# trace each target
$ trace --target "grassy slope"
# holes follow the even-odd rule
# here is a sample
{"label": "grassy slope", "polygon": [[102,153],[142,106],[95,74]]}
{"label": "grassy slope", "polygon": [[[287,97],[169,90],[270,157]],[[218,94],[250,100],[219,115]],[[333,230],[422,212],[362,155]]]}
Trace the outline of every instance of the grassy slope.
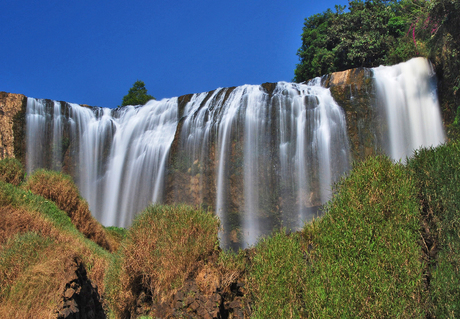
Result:
{"label": "grassy slope", "polygon": [[430,286],[430,313],[433,317],[442,318],[460,318],[460,178],[460,143],[452,143],[433,149],[426,149],[417,151],[413,159],[409,160],[408,167],[417,182],[419,192],[418,197],[420,202],[422,223],[428,236],[423,244],[426,249],[430,266],[429,270],[431,275]]}
{"label": "grassy slope", "polygon": [[[208,266],[236,272],[246,278],[248,295],[246,296],[253,318],[350,317],[458,317],[460,313],[458,302],[460,298],[460,226],[459,209],[460,199],[460,148],[456,142],[433,149],[418,151],[406,166],[393,163],[385,157],[370,158],[364,162],[356,164],[348,176],[338,183],[334,197],[325,208],[325,216],[306,225],[302,232],[286,235],[285,231],[275,232],[271,237],[264,239],[252,250],[239,255],[225,254]],[[19,210],[41,220],[42,230],[31,230],[12,236],[0,247],[0,279],[3,283],[0,292],[0,307],[19,305],[25,308],[33,296],[18,298],[42,273],[36,271],[48,260],[63,261],[52,252],[73,247],[73,252],[82,255],[90,273],[100,286],[106,285],[111,315],[118,318],[131,311],[138,291],[145,291],[154,298],[165,298],[178,288],[196,263],[207,264],[206,257],[220,252],[216,249],[217,223],[209,214],[184,206],[157,206],[148,208],[127,232],[115,228],[108,232],[121,241],[121,249],[114,255],[84,237],[75,227],[67,215],[61,211],[50,201],[7,183],[0,182],[0,202],[2,209]],[[108,272],[99,264],[107,264],[112,259],[112,264]],[[103,284],[101,275],[106,277]]]}
{"label": "grassy slope", "polygon": [[67,214],[50,201],[14,185],[0,181],[0,288],[0,317],[13,318],[48,317],[58,306],[66,276],[64,264],[68,261],[78,257],[84,262],[90,279],[98,285],[100,293],[104,293],[104,274],[112,255],[78,231]]}
{"label": "grassy slope", "polygon": [[288,237],[278,234],[260,243],[257,247],[251,271],[256,318],[298,318],[307,316],[324,318],[379,317],[423,317],[423,292],[422,277],[423,265],[420,261],[420,248],[417,243],[418,235],[418,208],[415,198],[415,188],[404,167],[393,163],[385,157],[376,157],[356,165],[348,177],[339,183],[337,193],[327,207],[323,217],[305,226],[302,235],[295,234]]}

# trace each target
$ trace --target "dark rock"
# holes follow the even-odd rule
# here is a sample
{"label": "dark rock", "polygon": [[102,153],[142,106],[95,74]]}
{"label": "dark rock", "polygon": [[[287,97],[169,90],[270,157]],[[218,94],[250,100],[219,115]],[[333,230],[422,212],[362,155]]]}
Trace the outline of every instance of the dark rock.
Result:
{"label": "dark rock", "polygon": [[78,256],[74,256],[68,260],[65,266],[66,270],[67,280],[64,286],[59,307],[56,311],[58,319],[64,318],[69,319],[99,319],[106,318],[102,305],[100,297],[97,290],[97,286],[93,284],[87,276],[86,270],[82,262]]}

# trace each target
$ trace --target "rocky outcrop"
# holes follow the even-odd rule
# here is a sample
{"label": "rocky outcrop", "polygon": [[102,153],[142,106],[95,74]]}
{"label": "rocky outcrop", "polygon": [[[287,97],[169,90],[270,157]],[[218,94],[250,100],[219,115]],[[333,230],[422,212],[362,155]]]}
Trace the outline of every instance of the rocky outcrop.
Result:
{"label": "rocky outcrop", "polygon": [[25,163],[25,112],[27,102],[27,98],[23,95],[3,92],[0,92],[0,159],[11,157],[15,157],[21,160],[21,162]]}
{"label": "rocky outcrop", "polygon": [[370,155],[375,155],[380,149],[385,148],[383,132],[385,132],[385,123],[383,114],[379,113],[374,84],[372,77],[372,70],[367,68],[357,68],[340,72],[336,72],[322,77],[322,85],[329,88],[334,99],[343,109],[346,115],[347,131],[351,152],[352,159],[356,161],[362,160]]}
{"label": "rocky outcrop", "polygon": [[164,300],[152,300],[152,297],[142,291],[138,296],[136,302],[135,312],[130,314],[131,318],[142,316],[152,316],[155,318],[188,318],[225,319],[230,318],[239,319],[250,318],[250,312],[249,301],[250,296],[245,289],[245,284],[241,278],[234,278],[231,283],[223,283],[219,275],[213,271],[210,267],[205,267],[186,281],[183,285],[170,299]]}
{"label": "rocky outcrop", "polygon": [[106,317],[102,306],[101,299],[98,293],[97,287],[87,276],[86,270],[80,258],[75,257],[68,260],[65,266],[66,272],[66,281],[63,285],[61,300],[58,308],[55,312],[57,319],[105,319]]}

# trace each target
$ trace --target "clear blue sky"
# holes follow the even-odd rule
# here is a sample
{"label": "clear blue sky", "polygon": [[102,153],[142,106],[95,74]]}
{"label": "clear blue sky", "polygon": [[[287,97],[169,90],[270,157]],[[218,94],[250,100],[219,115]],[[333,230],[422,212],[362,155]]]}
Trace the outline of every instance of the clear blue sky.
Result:
{"label": "clear blue sky", "polygon": [[304,19],[313,14],[321,12],[338,4],[347,4],[348,0],[325,0],[321,1],[281,0],[266,1],[258,0],[211,1],[205,0],[172,0],[168,1],[146,0],[78,0],[74,1],[50,0],[0,0],[0,91],[24,94],[31,97],[44,98],[105,107],[116,107],[137,79],[143,80],[149,93],[158,99],[208,91],[221,87],[292,80],[298,58],[296,53],[301,44],[301,36]]}

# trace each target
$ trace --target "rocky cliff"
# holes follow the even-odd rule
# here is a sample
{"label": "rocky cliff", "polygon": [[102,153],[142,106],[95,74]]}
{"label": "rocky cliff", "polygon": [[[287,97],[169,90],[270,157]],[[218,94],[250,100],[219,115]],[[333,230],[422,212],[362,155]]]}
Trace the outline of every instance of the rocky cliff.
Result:
{"label": "rocky cliff", "polygon": [[24,165],[25,149],[25,111],[27,103],[27,99],[24,95],[2,92],[0,92],[0,159],[11,157],[18,157]]}

